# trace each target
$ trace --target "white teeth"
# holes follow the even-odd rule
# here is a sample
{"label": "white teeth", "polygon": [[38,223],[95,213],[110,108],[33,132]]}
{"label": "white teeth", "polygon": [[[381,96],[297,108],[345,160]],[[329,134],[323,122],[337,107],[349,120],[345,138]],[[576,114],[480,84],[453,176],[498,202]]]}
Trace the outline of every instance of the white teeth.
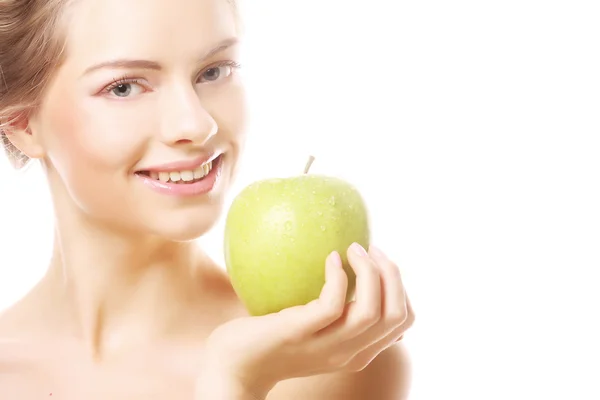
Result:
{"label": "white teeth", "polygon": [[202,166],[198,168],[193,172],[194,174],[194,179],[200,179],[204,177],[205,175],[203,167]]}
{"label": "white teeth", "polygon": [[163,182],[168,182],[170,178],[170,174],[167,172],[160,172],[159,175],[159,180]]}
{"label": "white teeth", "polygon": [[159,180],[162,182],[180,183],[189,182],[203,178],[211,171],[213,165],[212,160],[198,167],[195,171],[187,170],[188,171],[167,172],[157,172],[153,171],[148,175],[153,179]]}
{"label": "white teeth", "polygon": [[207,175],[210,171],[212,168],[212,161],[207,162],[209,163],[204,164],[197,168],[194,172],[194,179],[200,179]]}
{"label": "white teeth", "polygon": [[194,180],[194,173],[191,171],[183,171],[180,173],[181,179],[182,180],[188,182]]}
{"label": "white teeth", "polygon": [[170,180],[173,182],[177,182],[181,180],[181,176],[180,172],[171,172],[170,175]]}

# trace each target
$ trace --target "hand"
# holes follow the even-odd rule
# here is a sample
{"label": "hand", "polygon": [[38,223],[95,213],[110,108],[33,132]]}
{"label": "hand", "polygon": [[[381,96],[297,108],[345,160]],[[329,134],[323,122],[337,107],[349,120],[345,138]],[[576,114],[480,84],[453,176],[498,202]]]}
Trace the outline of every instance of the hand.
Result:
{"label": "hand", "polygon": [[414,314],[404,289],[398,268],[379,250],[372,246],[368,254],[360,245],[354,244],[347,251],[348,260],[357,277],[355,301],[345,302],[348,281],[339,254],[334,251],[326,260],[326,281],[319,298],[303,306],[292,307],[266,316],[241,318],[229,322],[217,328],[208,339],[206,364],[213,376],[226,376],[226,380],[262,398],[281,380],[340,371],[361,371],[380,353],[397,342],[414,321]]}

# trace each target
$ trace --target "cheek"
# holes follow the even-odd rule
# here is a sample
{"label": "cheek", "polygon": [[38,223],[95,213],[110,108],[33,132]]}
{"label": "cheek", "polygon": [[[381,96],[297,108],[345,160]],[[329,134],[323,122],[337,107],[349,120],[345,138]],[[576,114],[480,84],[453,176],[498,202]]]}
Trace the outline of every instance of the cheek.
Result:
{"label": "cheek", "polygon": [[136,163],[143,154],[147,141],[147,131],[154,124],[141,116],[149,114],[142,112],[137,112],[129,107],[110,103],[101,99],[95,98],[78,102],[71,102],[55,103],[47,112],[48,117],[45,126],[45,138],[48,155],[55,167],[67,172],[67,170],[92,170],[96,175],[126,172]]}
{"label": "cheek", "polygon": [[237,77],[236,80],[231,84],[221,88],[217,87],[207,90],[201,94],[200,100],[203,105],[216,121],[219,127],[219,135],[221,135],[222,140],[227,141],[235,147],[239,146],[245,137],[247,121],[247,109],[245,89]]}
{"label": "cheek", "polygon": [[122,204],[123,213],[128,209],[126,192],[130,189],[130,169],[137,163],[144,153],[147,141],[147,132],[151,132],[152,122],[139,116],[149,114],[141,112],[100,99],[55,102],[45,110],[43,121],[43,138],[50,164],[50,178],[56,188],[63,187],[70,197],[82,209],[88,213],[107,218],[120,218],[118,210],[113,209],[115,203]]}

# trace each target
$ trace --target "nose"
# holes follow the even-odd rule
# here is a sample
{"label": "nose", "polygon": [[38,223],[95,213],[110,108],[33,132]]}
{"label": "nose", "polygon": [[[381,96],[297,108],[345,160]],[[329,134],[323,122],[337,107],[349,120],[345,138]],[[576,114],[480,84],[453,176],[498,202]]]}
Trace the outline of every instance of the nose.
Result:
{"label": "nose", "polygon": [[190,144],[203,145],[213,136],[218,132],[218,124],[207,109],[203,106],[197,93],[193,87],[186,87],[175,90],[172,96],[165,96],[165,101],[161,104],[163,108],[163,116],[161,130],[161,137],[162,141],[169,145],[186,144]]}

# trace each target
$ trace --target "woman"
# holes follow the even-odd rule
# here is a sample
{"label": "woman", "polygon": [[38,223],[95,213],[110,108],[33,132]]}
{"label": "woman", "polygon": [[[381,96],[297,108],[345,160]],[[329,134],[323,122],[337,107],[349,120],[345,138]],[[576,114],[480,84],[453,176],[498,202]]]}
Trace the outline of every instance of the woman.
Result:
{"label": "woman", "polygon": [[40,160],[47,176],[56,217],[54,253],[46,276],[21,300],[0,317],[0,399],[182,399],[328,399],[402,399],[407,397],[409,365],[403,348],[397,343],[414,319],[396,267],[380,251],[352,245],[347,254],[358,279],[356,301],[344,305],[347,280],[336,252],[323,261],[328,280],[318,301],[263,317],[248,317],[223,271],[191,243],[214,225],[235,172],[244,139],[245,112],[243,87],[238,74],[238,23],[235,5],[226,0],[5,0],[0,3],[0,64],[2,71],[0,110],[3,143],[17,167],[31,159]]}

